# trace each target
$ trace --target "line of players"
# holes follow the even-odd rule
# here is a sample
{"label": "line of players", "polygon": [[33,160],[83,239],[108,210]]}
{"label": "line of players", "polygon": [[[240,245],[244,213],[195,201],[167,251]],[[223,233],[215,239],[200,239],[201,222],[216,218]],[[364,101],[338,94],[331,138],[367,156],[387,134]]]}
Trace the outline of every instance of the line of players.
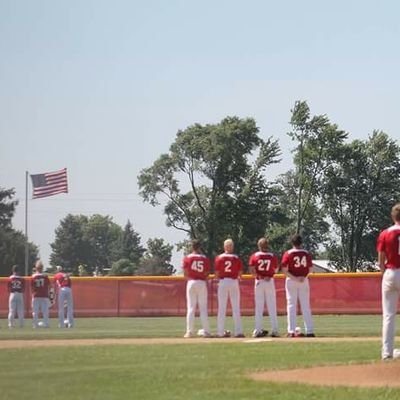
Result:
{"label": "line of players", "polygon": [[[43,264],[40,260],[35,263],[35,271],[30,280],[32,296],[32,320],[33,328],[37,328],[41,326],[49,328],[49,310],[54,293],[54,287],[57,293],[58,301],[58,307],[59,327],[62,328],[66,327],[71,329],[74,325],[73,308],[73,302],[71,284],[71,280],[68,274],[63,271],[62,267],[57,267],[57,273],[53,276],[54,286],[51,283],[48,275],[43,272]],[[12,274],[8,279],[9,304],[8,325],[9,328],[20,327],[22,328],[24,324],[24,294],[26,287],[25,279],[19,273],[17,266],[12,266]],[[68,311],[65,320],[65,307]],[[44,320],[39,321],[40,314]]]}
{"label": "line of players", "polygon": [[[294,337],[303,336],[314,337],[314,328],[310,305],[310,293],[308,275],[312,269],[312,258],[310,253],[302,248],[302,237],[296,233],[291,240],[293,247],[284,253],[281,262],[281,268],[286,277],[285,285],[287,304],[287,337]],[[266,238],[262,238],[258,240],[258,251],[251,255],[249,261],[250,270],[255,279],[254,285],[255,307],[255,328],[252,337],[263,337],[269,333],[263,329],[263,317],[264,307],[266,303],[271,325],[271,337],[279,337],[274,278],[274,274],[278,271],[279,266],[278,257],[268,250],[268,242]],[[244,337],[240,312],[240,292],[239,283],[243,270],[243,264],[241,260],[234,252],[234,242],[228,238],[224,243],[224,252],[216,257],[214,262],[215,270],[215,277],[218,281],[217,337],[230,337],[230,332],[224,329],[228,297],[231,305],[235,337]],[[187,282],[186,292],[187,306],[186,329],[185,338],[195,337],[194,327],[195,313],[198,304],[202,326],[201,335],[205,337],[211,337],[208,319],[207,302],[207,281],[210,271],[210,260],[201,251],[201,243],[194,239],[191,244],[192,252],[183,258],[183,269]],[[299,300],[304,320],[305,330],[305,335],[296,328],[297,306]]]}

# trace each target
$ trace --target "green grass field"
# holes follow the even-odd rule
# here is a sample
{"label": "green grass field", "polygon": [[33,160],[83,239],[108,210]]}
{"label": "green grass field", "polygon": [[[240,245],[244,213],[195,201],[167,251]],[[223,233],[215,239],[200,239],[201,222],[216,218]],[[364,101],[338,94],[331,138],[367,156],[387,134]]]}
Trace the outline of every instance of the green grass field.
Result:
{"label": "green grass field", "polygon": [[[326,388],[303,385],[273,384],[253,381],[246,376],[248,372],[272,369],[284,369],[305,366],[379,361],[380,342],[354,342],[316,343],[311,339],[305,343],[281,341],[258,343],[214,342],[210,339],[203,344],[192,344],[188,344],[126,345],[104,345],[81,347],[53,347],[25,349],[0,349],[0,400],[94,399],[98,400],[133,399],[199,399],[203,400],[242,399],[349,399],[354,400],[370,398],[377,399],[400,399],[400,389],[389,389]],[[52,321],[54,328],[34,330],[27,326],[22,330],[7,330],[5,320],[0,320],[0,340],[15,339],[104,338],[149,337],[181,337],[184,332],[184,318],[90,318],[78,319],[76,329],[60,330],[56,328],[56,321]],[[315,316],[316,333],[320,336],[380,336],[381,316]],[[249,336],[253,328],[253,318],[243,318],[246,332]],[[227,318],[227,328],[232,328],[231,319]],[[285,324],[282,318],[280,324],[283,333]],[[215,318],[210,321],[215,330]]]}

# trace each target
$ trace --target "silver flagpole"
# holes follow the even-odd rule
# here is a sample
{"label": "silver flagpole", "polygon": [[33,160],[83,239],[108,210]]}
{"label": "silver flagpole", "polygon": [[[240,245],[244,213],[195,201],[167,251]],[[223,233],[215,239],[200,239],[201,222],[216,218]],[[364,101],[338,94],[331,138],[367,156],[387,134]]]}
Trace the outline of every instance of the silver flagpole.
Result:
{"label": "silver flagpole", "polygon": [[27,170],[26,172],[25,193],[25,276],[28,276],[29,272],[29,253],[28,234],[28,178],[29,174]]}

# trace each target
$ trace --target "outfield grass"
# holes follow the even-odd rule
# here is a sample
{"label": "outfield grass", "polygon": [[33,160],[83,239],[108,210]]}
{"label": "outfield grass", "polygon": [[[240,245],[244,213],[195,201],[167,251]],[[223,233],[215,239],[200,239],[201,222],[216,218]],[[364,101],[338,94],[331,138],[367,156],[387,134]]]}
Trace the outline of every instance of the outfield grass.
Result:
{"label": "outfield grass", "polygon": [[[284,384],[256,382],[246,376],[250,372],[272,369],[285,369],[305,366],[379,361],[380,349],[379,340],[371,342],[351,342],[319,343],[312,340],[305,342],[274,341],[261,343],[215,342],[211,339],[202,344],[184,344],[120,345],[76,347],[53,347],[25,349],[0,349],[0,400],[45,400],[49,399],[102,400],[136,399],[141,400],[214,400],[259,399],[288,400],[307,399],[358,400],[371,398],[375,400],[400,399],[400,389],[388,389],[327,388],[295,384]],[[52,321],[53,328],[33,330],[27,326],[22,330],[5,330],[6,320],[0,320],[0,339],[18,339],[152,337],[181,337],[184,332],[184,318],[90,318],[78,319],[76,329],[55,329],[56,321]],[[316,333],[322,336],[380,336],[380,316],[315,316]],[[244,318],[244,325],[248,334],[253,330],[253,318]],[[281,330],[283,334],[285,324],[281,318]],[[215,330],[215,318],[210,321]],[[229,318],[227,328],[232,326]]]}
{"label": "outfield grass", "polygon": [[[100,338],[158,337],[182,337],[185,331],[185,318],[181,317],[165,318],[82,318],[76,320],[76,329],[57,329],[57,320],[51,320],[51,329],[42,329],[32,330],[31,321],[27,319],[25,328],[8,330],[6,320],[0,320],[0,339],[25,339]],[[381,316],[377,315],[358,316],[338,315],[314,316],[315,331],[318,336],[381,336]],[[243,324],[246,335],[250,336],[254,328],[254,317],[243,317]],[[280,332],[284,335],[286,331],[286,317],[279,317]],[[212,332],[216,332],[216,320],[213,316],[210,320]],[[226,328],[233,330],[232,318],[227,318]],[[269,330],[269,321],[265,317],[265,328]],[[298,324],[302,327],[302,319],[299,317]],[[400,336],[400,324],[396,333]]]}

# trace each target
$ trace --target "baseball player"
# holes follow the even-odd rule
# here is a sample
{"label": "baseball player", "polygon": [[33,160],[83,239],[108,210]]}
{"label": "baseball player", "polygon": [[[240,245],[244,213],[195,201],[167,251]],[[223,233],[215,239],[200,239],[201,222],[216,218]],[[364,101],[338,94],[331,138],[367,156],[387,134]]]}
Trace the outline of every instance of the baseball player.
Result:
{"label": "baseball player", "polygon": [[268,251],[268,242],[266,238],[259,239],[257,244],[259,250],[250,256],[249,263],[250,270],[255,279],[254,293],[255,297],[255,329],[253,333],[253,337],[265,337],[269,332],[262,329],[264,305],[266,302],[272,330],[271,335],[273,337],[278,337],[278,324],[276,304],[276,294],[274,281],[273,277],[278,268],[278,259],[276,255]]}
{"label": "baseball player", "polygon": [[[72,285],[70,275],[64,272],[62,266],[56,266],[57,272],[54,277],[55,286],[57,291],[58,308],[59,328],[65,328],[63,327],[71,328],[74,326],[73,305],[73,299],[71,285]],[[67,311],[67,319],[68,323],[65,325],[65,304]]]}
{"label": "baseball player", "polygon": [[13,328],[15,325],[14,323],[16,314],[18,317],[18,325],[21,329],[23,327],[24,319],[24,299],[23,294],[25,290],[25,282],[24,278],[19,275],[18,267],[15,264],[12,268],[12,275],[8,279],[9,304],[8,325],[9,328]]}
{"label": "baseball player", "polygon": [[49,299],[50,281],[47,275],[43,273],[43,264],[39,259],[35,265],[35,272],[32,276],[31,280],[32,298],[32,308],[33,324],[33,328],[38,328],[38,322],[39,312],[41,312],[43,319],[43,326],[47,328],[49,327],[49,307],[50,303]]}
{"label": "baseball player", "polygon": [[243,265],[241,259],[235,254],[233,254],[234,247],[234,243],[232,239],[228,239],[224,241],[224,252],[215,258],[215,271],[216,277],[219,281],[217,294],[218,298],[217,335],[219,337],[224,337],[228,336],[224,329],[228,296],[230,299],[234,324],[234,331],[235,337],[244,337],[241,320],[240,311],[240,292],[238,279],[240,278],[243,270]]}
{"label": "baseball player", "polygon": [[[286,290],[287,305],[288,337],[304,336],[309,337],[315,337],[309,297],[310,297],[308,275],[312,269],[312,258],[310,253],[302,248],[302,238],[298,233],[292,237],[292,241],[293,248],[285,252],[282,258],[281,264],[282,270],[286,276],[285,288]],[[297,301],[299,300],[304,320],[306,334],[296,333]]]}
{"label": "baseball player", "polygon": [[205,337],[211,337],[210,332],[208,319],[207,298],[208,294],[206,281],[210,270],[210,264],[209,260],[205,255],[201,254],[201,246],[199,241],[193,240],[191,244],[192,250],[191,254],[184,257],[183,262],[183,267],[184,275],[187,280],[186,291],[187,309],[185,338],[189,338],[194,336],[194,331],[195,311],[198,303],[204,338]]}
{"label": "baseball player", "polygon": [[382,360],[393,359],[395,332],[395,320],[400,290],[400,203],[396,203],[391,210],[391,215],[394,225],[382,231],[379,236],[377,241],[378,261],[380,269],[383,274],[382,285],[382,300],[383,318],[382,341]]}

